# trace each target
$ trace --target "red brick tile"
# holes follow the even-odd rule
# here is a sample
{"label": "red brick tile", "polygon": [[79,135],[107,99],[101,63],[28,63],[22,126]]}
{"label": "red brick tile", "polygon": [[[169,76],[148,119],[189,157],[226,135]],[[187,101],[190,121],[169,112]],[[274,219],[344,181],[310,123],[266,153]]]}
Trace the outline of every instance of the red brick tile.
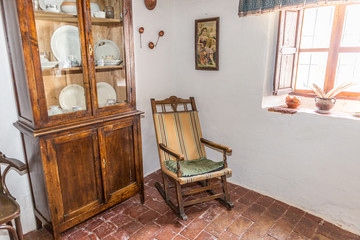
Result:
{"label": "red brick tile", "polygon": [[187,225],[182,224],[179,219],[175,219],[175,220],[168,224],[166,226],[173,231],[173,232],[178,233],[183,230],[186,226]]}
{"label": "red brick tile", "polygon": [[245,233],[250,226],[251,226],[252,222],[252,221],[248,219],[241,216],[235,220],[229,227],[227,230],[228,231],[240,237],[241,237],[243,233]]}
{"label": "red brick tile", "polygon": [[228,182],[227,188],[228,186],[228,191],[230,192],[237,188],[238,186],[238,185]]}
{"label": "red brick tile", "polygon": [[78,230],[74,232],[69,236],[68,237],[67,239],[70,240],[77,240],[85,237],[88,236],[88,233],[85,231],[81,229],[78,229]]}
{"label": "red brick tile", "polygon": [[109,235],[103,240],[128,240],[130,237],[129,233],[124,230],[120,228],[119,229],[110,235]]}
{"label": "red brick tile", "polygon": [[146,206],[142,204],[140,204],[135,206],[134,206],[131,210],[128,215],[132,218],[134,218],[134,219],[138,217],[150,209]]}
{"label": "red brick tile", "polygon": [[288,240],[307,240],[309,239],[305,237],[294,232],[293,231],[287,239]]}
{"label": "red brick tile", "polygon": [[220,215],[216,218],[207,226],[205,230],[215,236],[219,237],[226,229],[238,216],[234,210],[230,211],[227,211]]}
{"label": "red brick tile", "polygon": [[218,239],[219,240],[239,240],[240,238],[234,234],[231,233],[227,231],[224,231],[220,236]]}
{"label": "red brick tile", "polygon": [[337,226],[328,222],[323,222],[325,223],[320,223],[316,231],[316,232],[321,234],[329,238],[337,240],[340,239],[342,240],[359,239],[359,236],[352,233],[344,230]]}
{"label": "red brick tile", "polygon": [[178,216],[174,214],[172,210],[169,210],[169,211],[162,215],[158,217],[155,221],[157,224],[166,226],[168,224],[174,221],[177,217]]}
{"label": "red brick tile", "polygon": [[310,219],[318,223],[319,223],[323,220],[321,218],[313,215],[309,213],[305,213],[305,217]]}
{"label": "red brick tile", "polygon": [[277,239],[271,236],[267,235],[265,236],[264,236],[263,240],[277,240]]}
{"label": "red brick tile", "polygon": [[265,214],[271,217],[275,220],[279,219],[285,212],[287,209],[288,208],[283,205],[284,204],[280,204],[275,202],[266,210]]}
{"label": "red brick tile", "polygon": [[304,217],[302,217],[299,222],[296,226],[294,230],[296,232],[309,238],[310,238],[313,236],[318,225],[319,224],[311,219]]}
{"label": "red brick tile", "polygon": [[160,214],[152,210],[150,210],[148,211],[143,214],[139,216],[137,220],[141,223],[143,224],[147,224],[147,223],[151,222],[160,216]]}
{"label": "red brick tile", "polygon": [[249,207],[249,206],[239,202],[234,202],[234,208],[230,211],[233,211],[240,215],[241,214],[246,211]]}
{"label": "red brick tile", "polygon": [[282,220],[277,221],[273,226],[268,232],[268,236],[269,235],[279,240],[285,240],[290,234],[292,232],[293,226],[292,224],[286,221],[281,219]]}
{"label": "red brick tile", "polygon": [[248,193],[243,196],[243,197],[238,200],[238,202],[240,202],[246,205],[251,205],[259,199],[262,195],[258,193],[253,191],[249,191]]}
{"label": "red brick tile", "polygon": [[311,239],[312,240],[334,240],[334,239],[326,237],[326,236],[316,233]]}
{"label": "red brick tile", "polygon": [[251,205],[242,215],[254,221],[255,221],[260,218],[261,214],[265,211],[266,208],[260,205],[255,203],[256,204]]}
{"label": "red brick tile", "polygon": [[176,234],[177,233],[173,232],[170,228],[165,228],[160,231],[160,232],[156,234],[155,239],[158,240],[168,240],[173,238]]}
{"label": "red brick tile", "polygon": [[178,235],[172,240],[188,240],[188,238],[186,238],[180,235]]}
{"label": "red brick tile", "polygon": [[105,237],[116,230],[117,228],[113,223],[109,222],[106,222],[102,224],[95,229],[94,230],[93,232],[101,239]]}
{"label": "red brick tile", "polygon": [[245,232],[247,233],[244,233],[241,239],[242,240],[257,240],[262,238],[253,232],[249,231]]}
{"label": "red brick tile", "polygon": [[255,233],[260,236],[264,236],[268,231],[275,223],[275,220],[272,218],[268,216],[264,215],[253,224],[248,230],[254,233]]}
{"label": "red brick tile", "polygon": [[196,219],[183,230],[179,233],[182,235],[190,239],[194,239],[204,228],[207,224],[206,222],[201,220],[202,219]]}
{"label": "red brick tile", "polygon": [[170,209],[166,204],[164,200],[160,197],[152,197],[154,198],[150,198],[146,199],[145,204],[145,205],[162,214],[166,212]]}
{"label": "red brick tile", "polygon": [[143,225],[137,221],[135,221],[135,220],[131,222],[121,227],[121,228],[127,232],[131,235],[136,232],[143,227]]}
{"label": "red brick tile", "polygon": [[282,216],[282,220],[283,219],[294,225],[297,224],[302,217],[303,215],[304,217],[304,211],[303,211],[300,209],[293,207],[289,207],[285,214]]}
{"label": "red brick tile", "polygon": [[91,234],[80,239],[78,240],[97,240],[98,239],[96,235],[97,234],[92,233]]}
{"label": "red brick tile", "polygon": [[232,201],[236,201],[238,199],[242,197],[250,191],[250,190],[247,189],[240,186],[238,186],[238,187],[231,191],[230,194],[230,198],[231,196]]}
{"label": "red brick tile", "polygon": [[120,227],[132,221],[132,219],[126,215],[119,214],[114,216],[108,220],[113,223],[119,227]]}
{"label": "red brick tile", "polygon": [[267,196],[261,196],[256,202],[256,203],[265,207],[269,207],[274,201],[274,199]]}
{"label": "red brick tile", "polygon": [[104,223],[104,220],[102,218],[96,217],[94,218],[90,221],[89,222],[86,226],[85,229],[90,232],[92,231],[99,226]]}
{"label": "red brick tile", "polygon": [[153,239],[154,236],[159,232],[161,228],[157,225],[153,223],[149,223],[151,224],[148,224],[143,227],[133,235],[130,238],[130,240],[142,240]]}
{"label": "red brick tile", "polygon": [[214,236],[204,231],[203,231],[194,239],[197,240],[215,240],[218,239]]}

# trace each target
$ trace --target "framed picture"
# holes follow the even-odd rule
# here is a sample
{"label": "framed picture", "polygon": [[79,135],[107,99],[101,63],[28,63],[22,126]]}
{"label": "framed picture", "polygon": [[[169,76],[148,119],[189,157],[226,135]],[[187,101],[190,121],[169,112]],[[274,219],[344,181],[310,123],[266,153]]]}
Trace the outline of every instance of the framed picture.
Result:
{"label": "framed picture", "polygon": [[213,18],[201,19],[195,20],[195,68],[198,70],[219,70],[219,17]]}

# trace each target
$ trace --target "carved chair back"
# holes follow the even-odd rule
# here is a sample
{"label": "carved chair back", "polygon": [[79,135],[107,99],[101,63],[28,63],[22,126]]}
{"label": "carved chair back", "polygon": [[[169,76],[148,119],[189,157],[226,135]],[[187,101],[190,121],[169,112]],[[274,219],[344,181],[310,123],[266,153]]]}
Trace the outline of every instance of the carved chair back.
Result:
{"label": "carved chair back", "polygon": [[[5,179],[8,172],[13,168],[19,172],[21,174],[25,173],[27,169],[25,164],[20,161],[16,159],[11,158],[7,158],[1,151],[0,154],[0,194],[4,194],[16,200],[10,193],[6,185]],[[6,165],[4,170],[2,173],[1,165]]]}

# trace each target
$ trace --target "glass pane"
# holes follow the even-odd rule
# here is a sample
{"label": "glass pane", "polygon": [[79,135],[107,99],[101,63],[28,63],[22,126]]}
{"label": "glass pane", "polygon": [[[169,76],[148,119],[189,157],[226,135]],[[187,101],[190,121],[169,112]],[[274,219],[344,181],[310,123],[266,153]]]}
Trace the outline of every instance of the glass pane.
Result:
{"label": "glass pane", "polygon": [[[61,4],[63,1],[49,1],[48,5],[46,1],[40,1],[39,6],[35,6],[34,10],[42,74],[44,86],[46,102],[49,116],[62,114],[86,110],[86,106],[84,84],[84,80],[81,55],[81,46],[79,26],[76,10],[76,2],[68,2],[67,5]],[[66,11],[72,15],[62,12]]]}
{"label": "glass pane", "polygon": [[360,46],[360,29],[359,25],[360,21],[360,4],[354,4],[356,5],[351,5],[347,6],[346,11],[345,20],[344,24],[342,37],[341,44],[342,47],[347,47]]}
{"label": "glass pane", "polygon": [[92,29],[95,61],[96,65],[95,70],[98,104],[100,108],[123,103],[127,101],[127,88],[126,81],[125,60],[124,31],[122,21],[122,0],[96,0],[91,2],[92,16]]}
{"label": "glass pane", "polygon": [[318,52],[311,53],[305,52],[301,52],[299,56],[298,69],[297,74],[296,89],[300,89],[307,90],[311,89],[310,86],[314,83],[323,88],[324,84],[328,53]]}
{"label": "glass pane", "polygon": [[337,71],[335,81],[335,86],[337,86],[344,83],[350,82],[357,83],[357,84],[347,89],[346,90],[346,91],[355,92],[360,92],[360,53],[340,53],[339,55]]}
{"label": "glass pane", "polygon": [[334,16],[335,6],[326,6],[328,7],[311,8],[305,9],[304,15],[302,32],[301,41],[301,48],[328,48],[330,44],[330,41]]}

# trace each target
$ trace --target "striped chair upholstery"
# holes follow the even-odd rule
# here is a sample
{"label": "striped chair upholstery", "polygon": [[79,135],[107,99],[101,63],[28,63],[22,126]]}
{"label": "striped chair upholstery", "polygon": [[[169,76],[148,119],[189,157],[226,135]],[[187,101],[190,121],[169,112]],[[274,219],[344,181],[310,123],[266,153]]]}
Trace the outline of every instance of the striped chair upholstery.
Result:
{"label": "striped chair upholstery", "polygon": [[[162,143],[168,147],[184,155],[185,160],[193,160],[201,158],[206,156],[203,144],[200,142],[200,138],[202,138],[202,135],[198,116],[198,112],[194,111],[187,112],[156,113],[154,115],[155,124],[155,128],[158,140],[158,143]],[[162,163],[166,160],[176,160],[172,156],[162,151],[160,155],[161,161]]]}

